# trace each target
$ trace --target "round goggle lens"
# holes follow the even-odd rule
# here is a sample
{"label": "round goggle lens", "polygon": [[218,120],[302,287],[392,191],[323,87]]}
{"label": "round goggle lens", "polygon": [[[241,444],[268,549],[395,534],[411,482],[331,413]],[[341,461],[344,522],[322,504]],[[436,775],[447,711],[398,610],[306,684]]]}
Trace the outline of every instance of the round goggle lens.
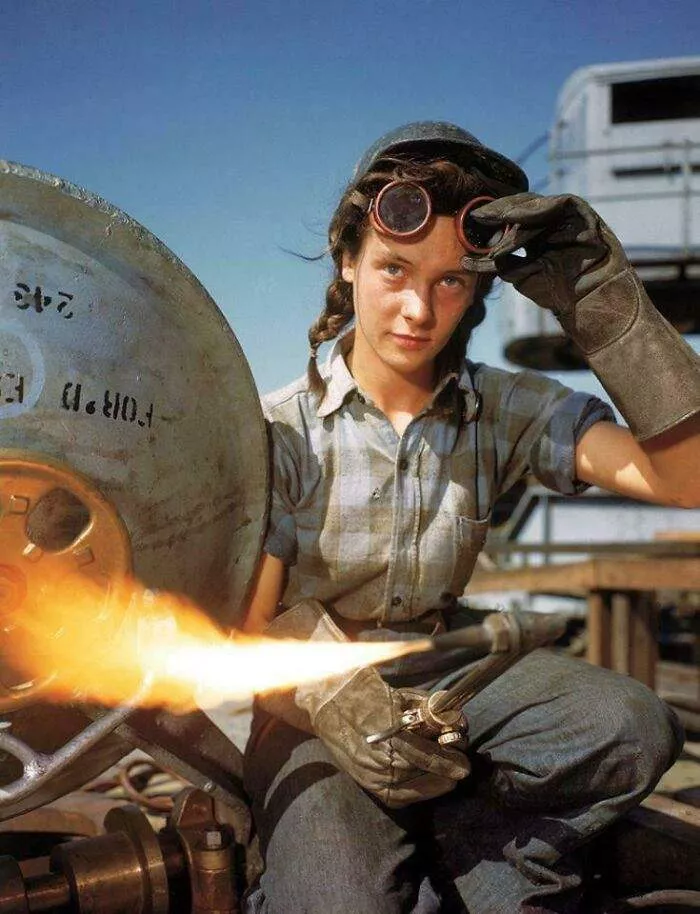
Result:
{"label": "round goggle lens", "polygon": [[380,193],[376,199],[375,210],[376,219],[383,228],[392,234],[400,236],[408,236],[416,233],[424,227],[430,216],[431,207],[427,192],[419,185],[407,183],[388,184]]}
{"label": "round goggle lens", "polygon": [[473,198],[459,213],[459,224],[461,231],[461,242],[469,252],[485,254],[490,252],[495,246],[501,242],[507,232],[507,228],[501,227],[484,226],[472,218],[472,212],[480,206],[492,201],[494,198],[487,196]]}

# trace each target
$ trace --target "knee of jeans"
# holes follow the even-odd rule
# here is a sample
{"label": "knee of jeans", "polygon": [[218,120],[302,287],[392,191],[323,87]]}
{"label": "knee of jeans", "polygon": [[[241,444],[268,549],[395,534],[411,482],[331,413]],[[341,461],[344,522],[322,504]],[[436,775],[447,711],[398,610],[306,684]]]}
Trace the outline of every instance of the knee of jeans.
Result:
{"label": "knee of jeans", "polygon": [[684,734],[675,714],[654,692],[634,679],[619,676],[615,687],[600,691],[587,712],[588,719],[596,718],[598,731],[603,740],[602,745],[609,754],[609,763],[615,767],[618,782],[627,780],[626,789],[636,792],[644,792],[651,789],[679,755],[683,744]]}
{"label": "knee of jeans", "polygon": [[524,807],[577,802],[581,804],[615,801],[627,805],[649,793],[682,749],[683,734],[674,714],[650,689],[635,680],[600,668],[582,668],[574,687],[542,706],[551,714],[549,725],[540,731],[541,715],[537,719],[537,727],[522,740],[516,738],[517,760],[513,764],[511,747],[497,759],[493,785],[497,792],[509,796],[509,801]]}

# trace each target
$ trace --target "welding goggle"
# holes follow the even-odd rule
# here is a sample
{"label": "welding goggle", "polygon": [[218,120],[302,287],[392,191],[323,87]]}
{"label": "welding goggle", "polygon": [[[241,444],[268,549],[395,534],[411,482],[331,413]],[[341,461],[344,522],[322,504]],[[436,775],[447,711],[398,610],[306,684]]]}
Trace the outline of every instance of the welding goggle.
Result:
{"label": "welding goggle", "polygon": [[[386,184],[369,203],[368,209],[370,222],[376,231],[386,236],[400,240],[416,239],[427,228],[433,216],[433,207],[431,198],[426,188],[416,182],[396,180]],[[494,197],[483,195],[472,198],[454,214],[455,226],[460,243],[469,254],[479,257],[487,256],[502,240],[511,227],[495,228],[482,225],[472,218],[472,212],[480,206],[492,201]]]}

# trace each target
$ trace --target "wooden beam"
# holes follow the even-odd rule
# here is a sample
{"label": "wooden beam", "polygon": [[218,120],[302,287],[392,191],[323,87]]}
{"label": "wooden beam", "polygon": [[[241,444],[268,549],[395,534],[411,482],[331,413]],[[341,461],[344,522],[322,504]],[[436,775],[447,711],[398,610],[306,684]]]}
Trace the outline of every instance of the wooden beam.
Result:
{"label": "wooden beam", "polygon": [[656,688],[656,669],[658,658],[658,617],[652,594],[643,592],[637,592],[631,595],[631,608],[629,640],[629,674],[652,689]]}
{"label": "wooden beam", "polygon": [[466,596],[482,593],[502,591],[523,591],[535,593],[582,595],[591,590],[634,590],[653,591],[662,589],[679,591],[700,590],[700,558],[654,558],[638,559],[620,558],[596,558],[578,562],[533,566],[502,571],[476,572],[465,591]]}
{"label": "wooden beam", "polygon": [[587,633],[588,637],[586,658],[591,664],[609,668],[611,664],[611,640],[610,595],[599,591],[589,593],[588,600]]}
{"label": "wooden beam", "polygon": [[611,595],[611,669],[624,674],[629,674],[631,665],[631,631],[632,601],[630,593],[618,592]]}

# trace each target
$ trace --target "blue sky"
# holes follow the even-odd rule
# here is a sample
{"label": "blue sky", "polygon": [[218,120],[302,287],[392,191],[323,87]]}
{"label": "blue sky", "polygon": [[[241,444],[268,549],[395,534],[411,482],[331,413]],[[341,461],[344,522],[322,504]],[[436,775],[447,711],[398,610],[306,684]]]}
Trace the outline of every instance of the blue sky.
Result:
{"label": "blue sky", "polygon": [[[2,0],[0,24],[0,157],[31,165],[89,188],[143,223],[181,258],[209,290],[239,338],[261,391],[272,389],[302,372],[307,358],[306,329],[320,309],[329,266],[305,263],[284,252],[286,248],[313,255],[323,250],[325,228],[336,199],[362,150],[386,129],[417,118],[454,120],[509,156],[517,156],[548,129],[561,83],[578,67],[596,63],[697,54],[700,8],[698,0],[537,0],[480,4],[469,0],[264,0],[237,2]],[[497,318],[492,312],[473,343],[472,356],[501,365]],[[544,152],[525,163],[535,183],[547,173]]]}

